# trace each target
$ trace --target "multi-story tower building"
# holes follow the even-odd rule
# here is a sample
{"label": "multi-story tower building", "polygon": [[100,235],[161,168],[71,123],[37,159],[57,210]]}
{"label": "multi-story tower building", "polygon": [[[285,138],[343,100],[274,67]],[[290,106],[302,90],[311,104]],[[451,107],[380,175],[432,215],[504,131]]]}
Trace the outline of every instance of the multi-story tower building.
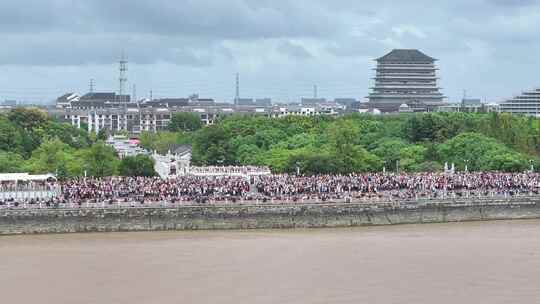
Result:
{"label": "multi-story tower building", "polygon": [[383,112],[395,112],[399,111],[399,107],[404,104],[409,106],[412,109],[419,109],[430,111],[442,104],[445,97],[440,93],[440,89],[437,84],[438,79],[436,73],[435,59],[426,55],[418,50],[408,49],[396,49],[380,58],[376,59],[377,63],[375,81],[375,86],[371,88],[372,92],[368,97],[369,101],[366,105],[370,108],[376,108]]}
{"label": "multi-story tower building", "polygon": [[511,99],[504,102],[499,105],[500,112],[504,112],[516,114],[520,114],[529,115],[533,116],[540,117],[540,88],[536,88],[531,90],[525,91],[520,95],[515,96]]}

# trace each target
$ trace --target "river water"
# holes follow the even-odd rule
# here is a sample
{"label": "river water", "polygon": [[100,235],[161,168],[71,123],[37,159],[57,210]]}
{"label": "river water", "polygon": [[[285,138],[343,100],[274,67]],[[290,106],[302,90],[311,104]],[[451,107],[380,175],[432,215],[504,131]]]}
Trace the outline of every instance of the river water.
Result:
{"label": "river water", "polygon": [[279,231],[241,231],[87,234],[0,237],[0,303],[131,303],[404,303],[539,303],[540,296],[540,221],[514,221],[477,223],[418,225],[345,229]]}

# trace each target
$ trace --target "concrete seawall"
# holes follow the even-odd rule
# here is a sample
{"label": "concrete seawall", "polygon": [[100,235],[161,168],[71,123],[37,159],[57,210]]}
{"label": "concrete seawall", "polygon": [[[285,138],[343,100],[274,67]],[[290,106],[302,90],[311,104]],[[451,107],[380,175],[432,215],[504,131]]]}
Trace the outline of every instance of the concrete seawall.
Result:
{"label": "concrete seawall", "polygon": [[0,235],[21,234],[98,232],[188,230],[302,228],[347,227],[379,225],[387,225],[499,220],[528,219],[540,219],[540,198],[532,198],[492,201],[442,202],[417,205],[403,205],[397,206],[389,204],[370,205],[362,204],[339,204],[335,203],[302,205],[264,205],[242,206],[186,206],[175,208],[66,209],[0,210]]}

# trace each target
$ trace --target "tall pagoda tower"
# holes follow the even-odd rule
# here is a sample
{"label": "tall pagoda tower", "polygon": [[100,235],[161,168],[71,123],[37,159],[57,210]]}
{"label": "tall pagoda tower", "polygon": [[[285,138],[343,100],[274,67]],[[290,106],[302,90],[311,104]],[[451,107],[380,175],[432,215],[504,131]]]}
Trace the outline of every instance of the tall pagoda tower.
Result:
{"label": "tall pagoda tower", "polygon": [[376,59],[377,63],[375,81],[375,86],[371,88],[372,92],[368,96],[369,101],[366,105],[370,108],[375,108],[383,112],[396,112],[400,110],[400,106],[405,105],[414,110],[419,110],[430,111],[439,106],[444,105],[443,101],[445,97],[441,94],[440,89],[437,84],[438,79],[436,74],[437,68],[435,64],[436,60],[415,49],[396,49],[380,58]]}

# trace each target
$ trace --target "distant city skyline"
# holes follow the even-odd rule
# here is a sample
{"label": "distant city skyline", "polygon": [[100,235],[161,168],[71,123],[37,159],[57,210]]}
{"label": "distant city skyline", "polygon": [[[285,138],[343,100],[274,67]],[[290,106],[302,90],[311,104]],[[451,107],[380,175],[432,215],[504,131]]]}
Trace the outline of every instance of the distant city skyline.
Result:
{"label": "distant city skyline", "polygon": [[118,61],[123,50],[129,61],[127,92],[136,84],[138,97],[147,97],[152,89],[154,97],[185,97],[194,93],[221,101],[233,102],[235,95],[235,73],[241,74],[241,97],[260,98],[269,97],[276,101],[296,101],[313,95],[313,85],[317,85],[319,97],[364,99],[373,83],[375,59],[396,48],[418,49],[438,59],[441,92],[451,101],[461,100],[465,89],[468,96],[488,101],[501,101],[530,88],[540,85],[537,73],[540,67],[536,54],[540,52],[540,0],[467,0],[439,1],[415,0],[399,3],[390,0],[366,1],[339,0],[331,2],[320,0],[268,1],[264,0],[192,1],[157,0],[153,1],[102,0],[88,1],[25,1],[3,0],[0,4],[0,37],[3,46],[0,50],[0,100],[38,101],[49,102],[70,90],[84,95],[89,89],[90,78],[95,80],[95,91],[118,91]]}

